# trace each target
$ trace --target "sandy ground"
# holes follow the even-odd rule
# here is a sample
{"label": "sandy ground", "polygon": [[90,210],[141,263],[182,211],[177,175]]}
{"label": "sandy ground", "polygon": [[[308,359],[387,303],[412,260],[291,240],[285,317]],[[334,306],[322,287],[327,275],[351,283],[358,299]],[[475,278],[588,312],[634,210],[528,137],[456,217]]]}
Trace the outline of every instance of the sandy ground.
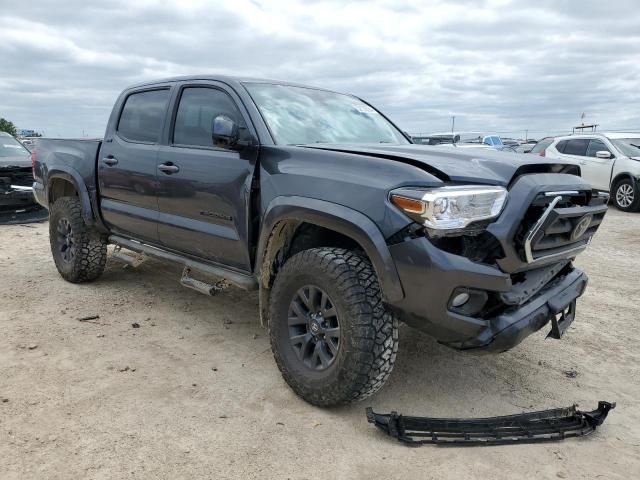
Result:
{"label": "sandy ground", "polygon": [[[577,261],[590,275],[591,283],[579,306],[577,319],[563,341],[545,340],[546,331],[535,334],[514,350],[498,356],[472,356],[452,351],[403,325],[399,355],[392,378],[380,393],[360,404],[333,410],[316,409],[297,398],[282,380],[271,355],[266,332],[258,325],[257,296],[233,288],[212,299],[179,286],[177,268],[151,261],[133,271],[110,259],[104,277],[90,285],[69,285],[58,276],[49,253],[47,224],[0,226],[0,479],[65,478],[292,478],[355,479],[374,478],[501,478],[640,478],[640,295],[637,284],[640,273],[640,216],[611,210],[593,245]],[[407,448],[384,436],[365,421],[364,407],[435,416],[486,416],[577,404],[591,410],[601,399],[619,402],[606,423],[594,436],[557,443],[473,448]],[[79,317],[100,314],[95,323],[77,321]]]}

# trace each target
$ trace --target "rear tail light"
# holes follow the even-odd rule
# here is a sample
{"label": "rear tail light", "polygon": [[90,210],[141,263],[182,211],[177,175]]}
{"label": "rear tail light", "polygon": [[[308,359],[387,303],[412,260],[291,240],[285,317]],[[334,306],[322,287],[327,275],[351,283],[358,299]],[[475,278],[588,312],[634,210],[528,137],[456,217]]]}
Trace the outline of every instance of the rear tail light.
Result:
{"label": "rear tail light", "polygon": [[542,150],[539,154],[539,156],[544,157],[545,157],[545,154],[546,150]]}

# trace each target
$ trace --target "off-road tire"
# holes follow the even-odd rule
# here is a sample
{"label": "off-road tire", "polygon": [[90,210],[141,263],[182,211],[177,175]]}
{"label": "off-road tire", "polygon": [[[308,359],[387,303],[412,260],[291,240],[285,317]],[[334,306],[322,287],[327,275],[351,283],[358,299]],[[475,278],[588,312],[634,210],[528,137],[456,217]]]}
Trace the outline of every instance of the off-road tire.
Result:
{"label": "off-road tire", "polygon": [[[303,251],[291,257],[277,274],[270,296],[270,341],[275,360],[285,380],[297,395],[313,405],[324,407],[334,406],[364,399],[379,390],[387,380],[394,366],[398,345],[398,320],[384,305],[377,277],[368,258],[360,253],[338,248],[316,248]],[[317,372],[306,366],[297,356],[289,340],[288,314],[291,302],[298,289],[310,284],[326,291],[337,311],[341,332],[339,348],[334,361],[325,371]]]}
{"label": "off-road tire", "polygon": [[[611,194],[611,199],[618,210],[632,212],[640,210],[640,193],[637,182],[629,178],[623,178],[614,185]],[[623,188],[631,192],[633,199],[630,204],[621,204],[620,191]]]}
{"label": "off-road tire", "polygon": [[[57,270],[64,279],[73,283],[81,283],[93,281],[103,273],[105,267],[107,255],[107,238],[94,228],[87,226],[83,220],[81,204],[77,197],[63,197],[56,200],[50,208],[49,224],[50,244],[53,257]],[[75,255],[70,260],[65,260],[61,251],[61,241],[59,237],[58,227],[60,220],[67,222],[72,232],[75,246]]]}

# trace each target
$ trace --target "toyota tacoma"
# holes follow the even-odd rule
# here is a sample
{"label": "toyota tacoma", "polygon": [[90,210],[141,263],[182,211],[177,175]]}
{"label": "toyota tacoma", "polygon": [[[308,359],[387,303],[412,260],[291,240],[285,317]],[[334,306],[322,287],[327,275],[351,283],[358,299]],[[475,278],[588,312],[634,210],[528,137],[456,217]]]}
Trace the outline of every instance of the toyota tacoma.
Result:
{"label": "toyota tacoma", "polygon": [[115,246],[112,256],[135,266],[150,256],[182,265],[181,284],[210,295],[231,284],[247,290],[258,289],[260,319],[268,329],[276,363],[291,388],[311,404],[329,406],[362,399],[380,389],[390,375],[396,358],[399,320],[427,333],[453,349],[478,352],[504,352],[550,323],[550,336],[560,338],[575,316],[576,299],[584,293],[588,277],[571,263],[588,245],[606,213],[608,194],[591,188],[576,165],[495,151],[413,145],[410,138],[374,107],[355,96],[283,82],[214,76],[192,76],[150,82],[127,88],[115,102],[103,140],[39,139],[34,150],[34,191],[38,202],[50,210],[50,246],[59,274],[69,282],[92,282],[104,272],[108,244]]}

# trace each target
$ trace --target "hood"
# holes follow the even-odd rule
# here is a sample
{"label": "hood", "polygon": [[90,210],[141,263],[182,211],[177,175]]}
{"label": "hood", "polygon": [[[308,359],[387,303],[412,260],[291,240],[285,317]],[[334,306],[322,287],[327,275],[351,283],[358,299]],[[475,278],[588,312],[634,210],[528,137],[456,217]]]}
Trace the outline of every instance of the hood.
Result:
{"label": "hood", "polygon": [[401,145],[367,144],[357,145],[313,144],[301,146],[303,148],[311,148],[381,158],[410,164],[422,169],[444,181],[463,183],[486,184],[507,186],[517,174],[525,172],[529,173],[558,172],[570,164],[562,163],[552,159],[536,156],[535,161],[528,155],[499,151],[491,148],[485,149],[460,148],[448,146]]}
{"label": "hood", "polygon": [[0,157],[0,169],[10,167],[21,167],[19,168],[27,167],[31,167],[31,160],[30,155],[21,155],[6,157]]}

